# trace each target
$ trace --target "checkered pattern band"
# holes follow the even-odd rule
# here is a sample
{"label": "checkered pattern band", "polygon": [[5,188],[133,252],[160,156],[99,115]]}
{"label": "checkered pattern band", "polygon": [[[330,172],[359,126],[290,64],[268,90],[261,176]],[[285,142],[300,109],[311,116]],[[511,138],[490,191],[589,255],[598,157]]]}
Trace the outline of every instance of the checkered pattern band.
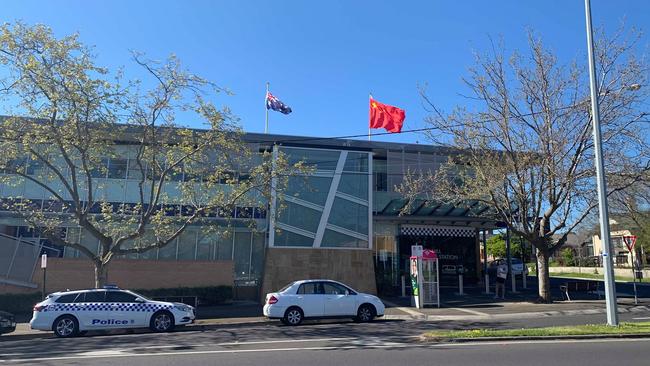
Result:
{"label": "checkered pattern band", "polygon": [[45,306],[42,311],[46,312],[50,311],[54,312],[59,311],[119,311],[144,312],[154,312],[163,309],[172,309],[171,305],[143,303],[74,303],[76,304],[68,303],[63,304],[53,304]]}
{"label": "checkered pattern band", "polygon": [[401,225],[400,230],[400,235],[411,236],[426,236],[449,237],[474,237],[476,234],[475,229],[470,227],[437,226],[423,225]]}

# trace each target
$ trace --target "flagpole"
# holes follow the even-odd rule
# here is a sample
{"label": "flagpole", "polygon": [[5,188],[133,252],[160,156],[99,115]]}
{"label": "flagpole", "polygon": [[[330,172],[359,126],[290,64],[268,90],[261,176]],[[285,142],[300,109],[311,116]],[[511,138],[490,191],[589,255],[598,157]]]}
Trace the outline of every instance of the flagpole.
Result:
{"label": "flagpole", "polygon": [[[368,141],[372,140],[371,139],[371,128],[369,123],[368,132]],[[372,94],[370,92],[369,94],[369,100],[372,100],[373,98]]]}
{"label": "flagpole", "polygon": [[266,106],[268,97],[270,83],[268,81],[266,84],[265,104],[266,117],[265,120],[265,134],[268,134],[269,120],[269,113],[267,105]]}

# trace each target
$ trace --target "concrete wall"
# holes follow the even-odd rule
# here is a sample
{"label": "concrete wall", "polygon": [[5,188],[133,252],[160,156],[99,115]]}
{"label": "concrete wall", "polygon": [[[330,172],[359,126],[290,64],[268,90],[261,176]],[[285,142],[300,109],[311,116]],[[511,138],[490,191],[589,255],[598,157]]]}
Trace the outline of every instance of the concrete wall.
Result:
{"label": "concrete wall", "polygon": [[[145,289],[228,285],[233,286],[233,261],[164,261],[115,259],[108,265],[108,283],[127,289]],[[90,288],[94,288],[94,268],[90,260],[61,258],[48,258],[48,264],[46,286],[46,292],[53,292],[61,290]],[[34,271],[33,280],[39,287],[32,289],[8,285],[0,285],[0,293],[18,293],[39,292],[42,285],[42,270],[38,268]]]}
{"label": "concrete wall", "polygon": [[[549,267],[550,273],[578,273],[595,274],[595,271],[602,275],[604,271],[602,267]],[[632,277],[632,268],[614,268],[614,272],[616,276]],[[649,278],[650,274],[650,270],[644,268],[643,272],[644,278]],[[532,266],[533,267],[528,269],[534,271],[536,267]]]}
{"label": "concrete wall", "polygon": [[376,283],[372,250],[347,249],[289,248],[267,248],[264,278],[262,289],[262,295],[275,291],[293,281],[307,279],[330,279],[342,282],[361,292],[376,294]]}

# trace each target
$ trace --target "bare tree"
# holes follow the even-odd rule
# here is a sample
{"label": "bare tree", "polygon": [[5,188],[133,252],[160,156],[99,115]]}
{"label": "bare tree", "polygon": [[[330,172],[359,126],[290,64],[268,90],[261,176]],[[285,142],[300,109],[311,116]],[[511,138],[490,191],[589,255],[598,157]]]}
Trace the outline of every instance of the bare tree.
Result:
{"label": "bare tree", "polygon": [[[447,114],[440,110],[422,89],[421,96],[431,113],[425,120],[433,128],[427,135],[432,142],[458,148],[459,153],[437,172],[426,176],[412,176],[405,180],[401,190],[411,197],[429,196],[455,203],[477,201],[491,208],[492,218],[506,223],[512,232],[528,241],[536,248],[539,267],[539,299],[545,302],[551,302],[548,258],[566,242],[567,235],[596,210],[597,202],[589,90],[585,62],[564,64],[533,33],[529,33],[529,49],[522,53],[516,52],[507,58],[502,44],[494,44],[489,54],[476,54],[475,63],[464,82],[468,89],[467,104]],[[647,131],[648,123],[644,102],[647,96],[647,66],[633,55],[637,37],[627,39],[623,30],[609,38],[600,33],[595,50],[599,77],[599,98],[605,160],[609,194],[623,196],[629,187],[645,179],[649,168]]]}
{"label": "bare tree", "polygon": [[[229,109],[218,109],[208,98],[225,91],[210,82],[183,69],[175,56],[162,63],[147,60],[140,54],[134,54],[134,61],[153,81],[153,87],[145,91],[138,81],[123,82],[121,71],[112,76],[107,69],[96,66],[90,49],[79,42],[77,35],[56,39],[49,28],[40,25],[31,27],[19,23],[0,26],[0,63],[2,67],[0,92],[5,110],[11,117],[0,119],[0,183],[10,186],[27,182],[47,198],[36,206],[33,197],[17,195],[4,200],[5,210],[13,211],[55,244],[77,250],[91,260],[95,267],[95,282],[98,287],[106,282],[108,265],[112,258],[161,248],[173,241],[191,225],[200,224],[215,227],[216,217],[232,220],[236,206],[265,208],[271,191],[271,181],[276,180],[278,190],[299,165],[290,166],[282,156],[272,162],[270,150],[260,153],[251,150],[241,138],[242,133]],[[62,227],[76,225],[100,242],[98,251],[83,245],[77,236],[65,236]],[[117,204],[110,199],[110,190],[117,186],[126,190],[131,199]],[[176,114],[205,123],[202,130],[189,129],[177,122]]]}

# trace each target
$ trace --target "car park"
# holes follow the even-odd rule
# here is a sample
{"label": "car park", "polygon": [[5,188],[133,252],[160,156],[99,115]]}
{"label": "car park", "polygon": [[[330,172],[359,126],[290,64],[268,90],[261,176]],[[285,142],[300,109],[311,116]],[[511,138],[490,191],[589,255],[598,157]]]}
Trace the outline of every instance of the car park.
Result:
{"label": "car park", "polygon": [[263,310],[264,315],[270,319],[280,319],[283,323],[294,326],[301,324],[304,319],[331,318],[352,318],[356,321],[363,322],[370,322],[376,317],[380,317],[384,315],[385,306],[377,296],[358,292],[344,284],[336,281],[321,279],[323,280],[304,280],[292,282],[280,290],[266,295],[265,304]]}
{"label": "car park", "polygon": [[150,300],[143,296],[133,292],[113,287],[109,288],[59,292],[48,295],[45,300],[35,305],[30,325],[32,329],[43,330],[51,330],[59,337],[72,337],[93,330],[102,330],[132,328],[149,328],[155,332],[164,332],[173,330],[175,326],[180,326],[192,323],[195,319],[195,308],[185,304]]}
{"label": "car park", "polygon": [[10,333],[11,332],[15,331],[16,327],[16,323],[14,315],[10,313],[4,311],[0,311],[0,334]]}

